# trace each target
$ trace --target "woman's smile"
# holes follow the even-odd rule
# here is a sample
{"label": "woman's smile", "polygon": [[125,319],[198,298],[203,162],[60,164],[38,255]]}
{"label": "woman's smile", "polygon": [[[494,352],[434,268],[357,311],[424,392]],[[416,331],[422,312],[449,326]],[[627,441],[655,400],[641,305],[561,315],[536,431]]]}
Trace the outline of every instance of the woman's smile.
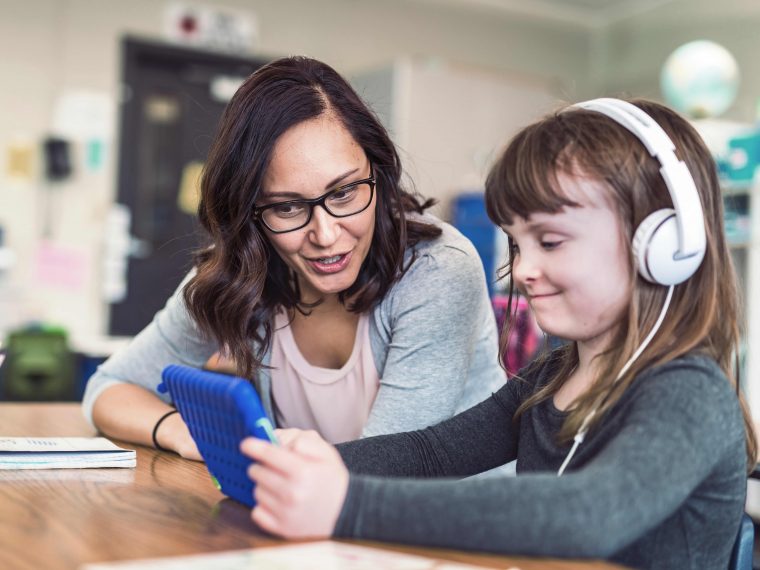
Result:
{"label": "woman's smile", "polygon": [[334,256],[315,258],[307,258],[308,265],[314,269],[317,273],[328,274],[337,273],[344,270],[349,265],[352,255],[352,250],[347,253],[334,255]]}

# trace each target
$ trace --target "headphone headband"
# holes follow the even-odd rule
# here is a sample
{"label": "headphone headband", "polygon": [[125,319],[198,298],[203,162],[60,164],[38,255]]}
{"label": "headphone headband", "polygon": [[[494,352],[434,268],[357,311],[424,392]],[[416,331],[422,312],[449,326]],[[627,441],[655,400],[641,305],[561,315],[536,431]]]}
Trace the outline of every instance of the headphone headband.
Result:
{"label": "headphone headband", "polygon": [[[702,205],[692,176],[685,163],[676,157],[674,144],[665,131],[643,110],[628,102],[610,98],[601,98],[577,104],[573,106],[603,114],[612,119],[636,136],[660,164],[660,171],[671,197],[675,209],[666,208],[650,213],[639,225],[634,232],[632,249],[639,273],[643,278],[653,283],[668,286],[667,296],[655,325],[617,375],[615,382],[619,380],[646,348],[660,327],[672,298],[675,285],[689,279],[698,269],[706,251],[706,237]],[[573,445],[558,471],[558,476],[562,475],[585,437],[589,424],[596,413],[595,407],[587,416],[575,436]]]}
{"label": "headphone headband", "polygon": [[702,206],[693,178],[684,162],[678,159],[675,154],[675,145],[665,131],[646,112],[634,105],[622,100],[611,98],[601,98],[579,103],[572,106],[601,113],[612,119],[635,135],[647,149],[650,154],[657,159],[661,166],[660,171],[670,194],[676,214],[678,241],[678,249],[675,255],[676,260],[703,255],[706,247],[706,239]]}

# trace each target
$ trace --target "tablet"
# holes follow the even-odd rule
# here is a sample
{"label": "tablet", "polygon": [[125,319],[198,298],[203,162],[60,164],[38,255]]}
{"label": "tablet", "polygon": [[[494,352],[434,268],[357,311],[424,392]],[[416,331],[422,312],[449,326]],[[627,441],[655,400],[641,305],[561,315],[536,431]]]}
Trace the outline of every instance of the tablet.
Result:
{"label": "tablet", "polygon": [[162,381],[157,390],[162,393],[168,392],[193,437],[210,473],[224,494],[252,508],[255,503],[253,496],[254,485],[245,472],[253,461],[238,450],[242,439],[253,436],[276,444],[272,423],[266,414],[256,391],[247,379],[178,365],[169,365],[162,372]]}

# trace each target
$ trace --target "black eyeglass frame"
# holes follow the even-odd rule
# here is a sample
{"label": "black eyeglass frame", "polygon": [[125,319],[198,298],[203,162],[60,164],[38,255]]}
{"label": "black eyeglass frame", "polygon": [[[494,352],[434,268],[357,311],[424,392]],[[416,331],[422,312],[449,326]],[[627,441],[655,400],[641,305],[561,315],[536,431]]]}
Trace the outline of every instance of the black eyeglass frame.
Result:
{"label": "black eyeglass frame", "polygon": [[[344,218],[359,214],[364,211],[371,205],[374,195],[376,184],[376,179],[374,173],[374,168],[370,164],[370,177],[349,183],[333,189],[318,197],[313,199],[301,199],[278,202],[255,208],[253,212],[254,218],[262,223],[266,229],[272,233],[277,234],[287,233],[301,229],[310,223],[315,206],[321,206],[331,216],[337,218]],[[272,208],[295,203],[300,204],[305,204],[309,206],[309,212],[306,221],[302,224],[294,228],[286,230],[273,230],[264,220],[262,214],[265,211]],[[359,210],[350,214],[345,214],[339,215],[332,212],[326,204],[326,200],[335,193],[360,185],[361,184],[368,184],[370,187],[370,198],[366,206]]]}

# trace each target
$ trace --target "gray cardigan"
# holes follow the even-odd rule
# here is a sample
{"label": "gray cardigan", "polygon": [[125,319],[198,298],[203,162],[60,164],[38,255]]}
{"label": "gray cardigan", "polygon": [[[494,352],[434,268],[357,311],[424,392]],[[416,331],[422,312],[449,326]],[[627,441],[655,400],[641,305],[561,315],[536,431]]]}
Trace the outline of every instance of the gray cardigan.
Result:
{"label": "gray cardigan", "polygon": [[[482,264],[472,244],[454,228],[430,216],[424,216],[423,220],[440,225],[442,236],[416,245],[417,259],[370,314],[370,342],[380,381],[378,393],[362,433],[363,437],[422,428],[447,418],[486,398],[505,383],[505,375],[498,363],[498,342],[494,316],[488,296]],[[189,275],[154,319],[129,345],[103,363],[89,381],[83,398],[83,412],[90,422],[94,402],[106,387],[124,382],[137,384],[155,393],[162,369],[171,362],[200,368],[218,348],[217,343],[203,337],[188,312],[180,293]],[[263,369],[254,380],[267,412],[274,419],[270,375]],[[268,365],[270,356],[267,351],[263,362]],[[156,394],[169,403],[168,395]]]}
{"label": "gray cardigan", "polygon": [[[606,558],[630,567],[663,570],[701,570],[726,568],[744,507],[747,465],[743,419],[735,391],[714,361],[694,354],[642,372],[600,424],[588,434],[562,477],[555,475],[571,446],[557,444],[556,435],[566,417],[549,399],[527,410],[516,422],[512,420],[517,407],[553,376],[552,362],[526,376],[526,381],[510,380],[498,393],[475,407],[436,426],[420,431],[365,439],[337,446],[351,472],[348,494],[335,530],[335,536],[524,555],[583,558]],[[516,458],[518,477],[460,478],[487,470]]]}

